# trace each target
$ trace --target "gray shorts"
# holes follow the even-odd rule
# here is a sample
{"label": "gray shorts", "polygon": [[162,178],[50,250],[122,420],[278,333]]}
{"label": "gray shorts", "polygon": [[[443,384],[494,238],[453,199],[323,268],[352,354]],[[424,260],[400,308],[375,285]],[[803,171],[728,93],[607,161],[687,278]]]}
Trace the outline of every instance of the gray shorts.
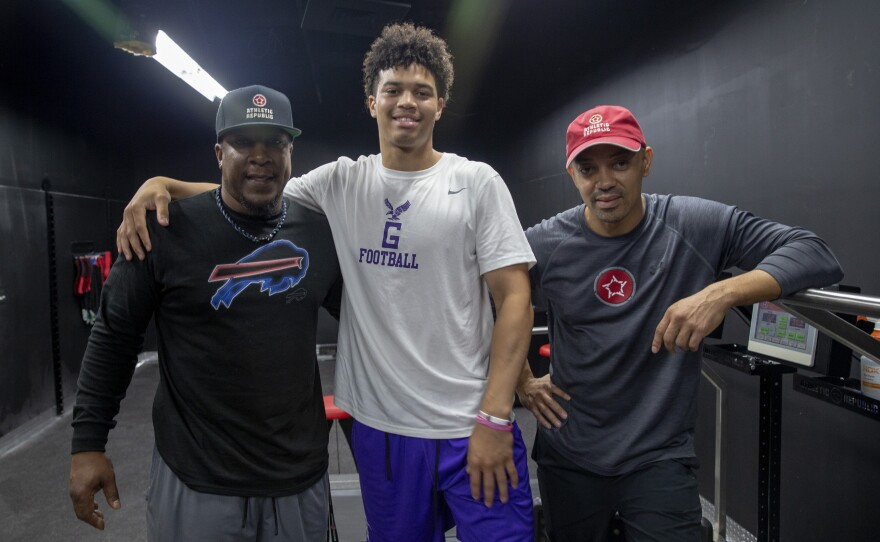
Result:
{"label": "gray shorts", "polygon": [[326,539],[329,509],[329,479],[327,474],[313,486],[298,494],[281,497],[242,497],[218,495],[194,491],[183,483],[164,462],[158,452],[154,449],[150,477],[150,485],[146,493],[148,536],[149,542],[322,542]]}

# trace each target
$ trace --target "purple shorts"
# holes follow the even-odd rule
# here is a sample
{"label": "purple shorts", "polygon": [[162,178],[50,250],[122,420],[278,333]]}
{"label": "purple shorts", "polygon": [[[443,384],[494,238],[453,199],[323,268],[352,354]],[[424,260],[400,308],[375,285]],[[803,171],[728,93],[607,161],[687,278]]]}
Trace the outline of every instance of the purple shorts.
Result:
{"label": "purple shorts", "polygon": [[464,542],[491,541],[502,542],[530,542],[534,540],[532,500],[528,474],[527,453],[519,428],[514,426],[514,459],[519,479],[518,489],[509,488],[509,501],[505,504],[500,502],[497,490],[492,508],[471,497],[469,477],[466,473],[468,438],[434,440],[403,436],[382,432],[355,421],[353,425],[352,444],[359,475],[367,526],[367,541],[372,542],[444,542],[446,531],[455,526],[457,537]]}

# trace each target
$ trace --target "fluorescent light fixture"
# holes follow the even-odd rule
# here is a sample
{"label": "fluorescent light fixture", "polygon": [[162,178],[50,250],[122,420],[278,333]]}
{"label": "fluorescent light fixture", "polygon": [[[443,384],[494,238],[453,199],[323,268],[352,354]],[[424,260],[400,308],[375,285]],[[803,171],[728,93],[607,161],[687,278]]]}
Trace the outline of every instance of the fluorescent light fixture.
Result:
{"label": "fluorescent light fixture", "polygon": [[218,83],[163,31],[159,30],[156,39],[156,54],[152,57],[211,101],[216,97],[222,98],[228,92]]}

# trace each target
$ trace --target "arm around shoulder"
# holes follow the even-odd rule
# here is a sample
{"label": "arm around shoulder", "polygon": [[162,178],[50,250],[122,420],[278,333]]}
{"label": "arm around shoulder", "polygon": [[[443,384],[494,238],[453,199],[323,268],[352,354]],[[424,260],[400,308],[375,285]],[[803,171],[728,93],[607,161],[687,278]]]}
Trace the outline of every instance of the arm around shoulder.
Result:
{"label": "arm around shoulder", "polygon": [[145,217],[147,210],[155,210],[157,214],[157,221],[163,226],[169,225],[168,208],[170,201],[186,198],[216,188],[217,184],[207,183],[191,183],[166,177],[154,177],[149,179],[140,187],[126,207],[123,214],[123,220],[117,231],[116,240],[118,253],[123,255],[127,260],[131,260],[133,254],[143,261],[146,251],[152,250],[151,242],[147,228]]}

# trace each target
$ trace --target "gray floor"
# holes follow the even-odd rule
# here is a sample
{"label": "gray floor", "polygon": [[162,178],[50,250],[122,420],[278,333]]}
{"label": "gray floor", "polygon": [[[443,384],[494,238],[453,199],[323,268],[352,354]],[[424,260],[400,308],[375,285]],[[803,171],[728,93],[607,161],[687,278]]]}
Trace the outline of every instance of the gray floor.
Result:
{"label": "gray floor", "polygon": [[[111,433],[107,451],[113,462],[123,507],[115,512],[99,499],[107,524],[106,531],[100,532],[75,519],[67,492],[67,481],[69,466],[70,414],[59,417],[47,413],[45,418],[0,439],[0,539],[4,542],[44,541],[85,542],[111,541],[138,542],[146,540],[144,491],[146,487],[153,442],[150,408],[158,379],[158,368],[154,357],[147,356],[144,363],[136,372],[117,419],[118,425]],[[347,442],[335,424],[329,439],[331,488],[340,542],[360,542],[365,540],[365,522],[356,473]],[[535,430],[535,420],[527,410],[518,407],[516,414],[527,445],[531,446]],[[326,392],[332,392],[333,361],[321,361],[321,372]],[[536,495],[535,464],[530,460],[530,474],[533,490]],[[454,540],[454,533],[448,533],[449,540]]]}

